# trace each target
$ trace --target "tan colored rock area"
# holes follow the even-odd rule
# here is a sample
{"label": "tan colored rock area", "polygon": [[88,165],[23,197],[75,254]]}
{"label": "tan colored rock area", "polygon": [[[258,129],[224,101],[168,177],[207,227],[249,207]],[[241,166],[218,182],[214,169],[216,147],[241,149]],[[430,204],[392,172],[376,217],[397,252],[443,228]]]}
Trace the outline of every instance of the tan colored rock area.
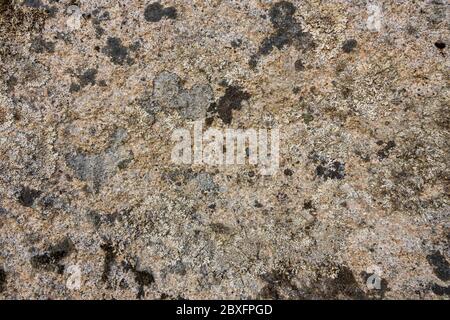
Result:
{"label": "tan colored rock area", "polygon": [[[229,0],[96,1],[0,0],[0,298],[5,299],[248,299],[448,299],[450,290],[449,221],[449,3],[444,0],[409,1]],[[202,119],[213,129],[279,128],[281,136],[280,168],[274,176],[262,176],[254,165],[214,166],[172,164],[172,131]],[[67,285],[79,271],[79,287]],[[379,288],[369,286],[374,276],[379,282]]]}

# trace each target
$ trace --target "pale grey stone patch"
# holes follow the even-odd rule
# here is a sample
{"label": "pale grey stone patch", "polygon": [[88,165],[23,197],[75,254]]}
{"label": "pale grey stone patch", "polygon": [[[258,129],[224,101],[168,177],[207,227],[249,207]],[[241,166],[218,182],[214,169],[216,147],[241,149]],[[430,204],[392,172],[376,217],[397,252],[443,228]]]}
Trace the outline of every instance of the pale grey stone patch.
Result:
{"label": "pale grey stone patch", "polygon": [[193,120],[205,119],[207,109],[214,99],[214,94],[212,88],[206,84],[195,85],[190,89],[183,88],[180,78],[174,73],[164,71],[155,77],[153,84],[153,91],[151,96],[145,97],[140,100],[140,106],[154,119],[155,114],[162,109],[176,109],[184,119]]}
{"label": "pale grey stone patch", "polygon": [[201,192],[208,192],[213,191],[217,189],[217,185],[215,183],[211,174],[204,172],[198,174],[195,178],[196,181]]}
{"label": "pale grey stone patch", "polygon": [[66,156],[66,163],[74,172],[77,178],[84,181],[90,182],[94,192],[99,192],[101,186],[107,179],[115,174],[117,170],[125,167],[133,158],[132,152],[126,150],[121,146],[128,135],[125,129],[120,128],[116,130],[111,139],[111,146],[103,152],[99,154],[86,154],[78,151],[70,153]]}

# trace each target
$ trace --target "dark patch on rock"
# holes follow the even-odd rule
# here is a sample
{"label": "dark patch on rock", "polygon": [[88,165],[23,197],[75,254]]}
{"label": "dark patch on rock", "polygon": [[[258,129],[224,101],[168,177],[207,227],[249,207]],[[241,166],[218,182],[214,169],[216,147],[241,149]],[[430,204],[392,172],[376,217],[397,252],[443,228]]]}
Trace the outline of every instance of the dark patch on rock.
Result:
{"label": "dark patch on rock", "polygon": [[150,286],[153,282],[154,284],[155,280],[153,274],[151,270],[139,270],[136,266],[129,263],[123,260],[122,264],[123,266],[126,271],[130,270],[134,275],[134,278],[139,287],[138,289],[137,298],[139,299],[143,298],[145,294],[144,289],[145,286]]}
{"label": "dark patch on rock", "polygon": [[255,200],[254,205],[256,208],[262,208],[263,206],[259,201]]}
{"label": "dark patch on rock", "polygon": [[140,40],[136,40],[138,41],[132,42],[134,43],[130,45],[129,48],[132,51],[138,51],[142,46],[142,44]]}
{"label": "dark patch on rock", "polygon": [[393,141],[389,141],[384,148],[383,148],[377,152],[377,154],[380,160],[384,159],[388,157],[391,150],[396,147],[396,143]]}
{"label": "dark patch on rock", "polygon": [[435,47],[441,50],[445,49],[446,48],[446,44],[445,43],[441,41],[437,41],[437,43],[436,41],[434,45],[437,46]]}
{"label": "dark patch on rock", "polygon": [[359,286],[353,273],[352,270],[345,266],[339,266],[339,269],[336,278],[332,279],[328,279],[326,282],[327,294],[328,297],[333,298],[337,297],[340,294],[342,294],[349,298],[354,299],[366,299],[366,296],[364,292]]}
{"label": "dark patch on rock", "polygon": [[231,124],[232,120],[232,110],[240,110],[242,106],[242,101],[247,100],[251,97],[250,94],[244,91],[238,86],[230,86],[226,88],[225,95],[221,97],[217,103],[211,104],[208,110],[208,117],[206,121],[207,126],[211,124],[213,120],[213,116],[217,114],[220,119],[226,124]]}
{"label": "dark patch on rock", "polygon": [[294,298],[301,298],[301,294],[299,288],[292,282],[294,274],[291,269],[285,269],[283,266],[279,269],[273,270],[270,272],[262,275],[261,278],[268,284],[258,293],[258,298],[263,299],[271,299],[275,300],[281,298],[281,294],[282,292]]}
{"label": "dark patch on rock", "polygon": [[4,292],[6,289],[7,280],[7,276],[5,270],[2,268],[0,268],[0,293]]}
{"label": "dark patch on rock", "polygon": [[281,202],[283,202],[287,200],[288,198],[287,194],[283,192],[278,192],[276,196],[277,200]]}
{"label": "dark patch on rock", "polygon": [[255,69],[261,56],[265,56],[271,53],[274,48],[281,49],[286,46],[294,45],[297,49],[306,50],[313,48],[314,44],[311,33],[303,32],[301,25],[294,17],[296,9],[294,5],[287,1],[281,1],[274,4],[269,11],[270,20],[275,30],[270,36],[263,40],[259,48],[257,53],[250,58],[249,64],[252,69]]}
{"label": "dark patch on rock", "polygon": [[91,68],[89,69],[88,69],[82,74],[78,76],[80,82],[80,86],[83,87],[87,86],[88,84],[95,85],[96,81],[96,76],[98,72],[97,69]]}
{"label": "dark patch on rock", "polygon": [[138,270],[134,269],[133,272],[135,277],[135,281],[138,283],[139,287],[137,298],[140,299],[145,296],[144,295],[144,286],[148,286],[152,284],[155,280],[153,274],[149,271],[142,270]]}
{"label": "dark patch on rock", "polygon": [[312,114],[308,113],[303,113],[302,116],[302,118],[305,124],[307,125],[313,121],[314,120],[314,116]]}
{"label": "dark patch on rock", "polygon": [[440,280],[445,281],[449,281],[450,279],[450,265],[448,261],[446,259],[439,251],[436,251],[426,257],[429,264],[433,267],[433,271],[434,273]]}
{"label": "dark patch on rock", "polygon": [[111,269],[112,264],[114,263],[115,257],[115,251],[113,246],[111,242],[107,242],[105,243],[100,245],[100,247],[105,253],[104,261],[103,266],[103,270],[102,274],[101,279],[103,282],[107,282]]}
{"label": "dark patch on rock", "polygon": [[22,4],[25,6],[33,8],[39,8],[44,6],[43,3],[39,0],[24,0]]}
{"label": "dark patch on rock", "polygon": [[66,156],[66,161],[70,168],[74,170],[77,176],[80,180],[92,182],[92,187],[95,192],[99,191],[101,184],[106,177],[105,160],[103,156],[97,155],[86,155],[82,153],[74,153]]}
{"label": "dark patch on rock", "polygon": [[342,46],[342,50],[346,53],[350,53],[351,52],[355,49],[357,45],[357,41],[354,39],[349,39],[344,42]]}
{"label": "dark patch on rock", "polygon": [[275,285],[271,284],[266,284],[261,290],[258,295],[258,298],[265,300],[279,300],[280,298],[278,291]]}
{"label": "dark patch on rock", "polygon": [[305,67],[303,63],[300,59],[299,59],[295,61],[294,66],[295,70],[297,71],[301,71],[305,70]]}
{"label": "dark patch on rock", "polygon": [[303,205],[303,209],[308,210],[313,210],[314,208],[311,200],[307,201],[305,201]]}
{"label": "dark patch on rock", "polygon": [[49,247],[43,254],[36,255],[31,258],[31,264],[33,268],[56,272],[62,274],[64,270],[64,265],[59,263],[62,259],[68,256],[75,248],[70,238],[65,238],[62,242],[54,246]]}
{"label": "dark patch on rock", "polygon": [[81,86],[79,84],[75,83],[71,83],[69,90],[70,94],[71,93],[77,92],[81,90]]}
{"label": "dark patch on rock", "polygon": [[230,233],[231,229],[227,226],[222,223],[212,223],[210,226],[213,232],[217,233],[224,234]]}
{"label": "dark patch on rock", "polygon": [[13,6],[13,0],[0,0],[0,13],[1,13],[9,9]]}
{"label": "dark patch on rock", "polygon": [[90,211],[87,213],[87,217],[89,220],[93,225],[96,229],[98,229],[102,223],[102,218],[100,214],[94,211]]}
{"label": "dark patch on rock", "polygon": [[284,170],[284,174],[287,176],[292,176],[293,175],[293,171],[291,169],[287,168]]}
{"label": "dark patch on rock", "polygon": [[122,65],[126,62],[129,63],[132,61],[128,59],[128,48],[122,45],[122,43],[121,39],[114,37],[108,37],[106,44],[106,45],[102,50],[103,53],[111,58],[111,61],[115,64]]}
{"label": "dark patch on rock", "polygon": [[345,87],[343,88],[342,88],[341,92],[342,96],[346,99],[350,97],[351,97],[352,91],[350,88]]}
{"label": "dark patch on rock", "polygon": [[94,25],[94,28],[97,38],[101,38],[105,33],[105,29],[103,28],[99,25]]}
{"label": "dark patch on rock", "polygon": [[153,79],[153,91],[151,96],[144,97],[142,100],[141,105],[147,113],[153,117],[161,109],[175,109],[183,118],[191,120],[202,120],[206,117],[207,110],[214,98],[214,94],[212,88],[207,84],[198,84],[189,89],[183,87],[182,82],[178,75],[167,71],[163,71]]}
{"label": "dark patch on rock", "polygon": [[30,8],[35,8],[35,9],[44,7],[44,4],[39,0],[25,0],[22,2],[22,6],[23,5]]}
{"label": "dark patch on rock", "polygon": [[22,188],[19,195],[18,200],[20,204],[26,207],[31,207],[33,204],[36,198],[38,198],[42,192],[37,190],[32,189],[27,187],[22,187]]}
{"label": "dark patch on rock", "polygon": [[433,293],[437,295],[442,296],[447,295],[445,296],[450,296],[450,286],[444,287],[439,285],[435,283],[431,285],[431,289]]}
{"label": "dark patch on rock", "polygon": [[316,168],[316,172],[317,176],[324,178],[325,180],[330,179],[337,179],[339,180],[344,178],[345,176],[345,164],[343,164],[337,161],[335,161],[331,163],[327,163],[323,160]]}
{"label": "dark patch on rock", "polygon": [[144,12],[144,17],[146,21],[151,22],[156,22],[160,21],[164,16],[168,19],[176,19],[177,15],[177,11],[176,8],[172,7],[168,7],[164,8],[159,2],[155,2],[147,6]]}
{"label": "dark patch on rock", "polygon": [[50,195],[46,195],[41,199],[40,203],[44,209],[52,209],[50,208],[54,207],[56,199],[54,196]]}
{"label": "dark patch on rock", "polygon": [[11,76],[10,76],[6,82],[6,84],[8,88],[9,91],[13,89],[14,89],[14,88],[18,83],[18,79],[13,75]]}
{"label": "dark patch on rock", "polygon": [[186,269],[186,265],[180,260],[178,260],[174,265],[169,268],[169,271],[173,273],[178,274],[183,276],[186,275],[187,270]]}
{"label": "dark patch on rock", "polygon": [[95,23],[100,23],[98,22],[110,20],[110,15],[108,11],[105,11],[100,14],[100,10],[98,9],[96,9],[92,11],[92,15],[94,16],[93,20],[95,20]]}
{"label": "dark patch on rock", "polygon": [[40,53],[48,52],[49,53],[53,53],[55,49],[55,43],[53,42],[44,40],[42,36],[36,36],[32,41],[31,45],[31,49],[33,52]]}
{"label": "dark patch on rock", "polygon": [[[55,7],[51,7],[43,3],[39,0],[24,0],[22,3],[23,6],[30,8],[37,9],[41,10],[45,12],[50,16],[48,17],[55,17],[55,16],[58,11],[59,10]],[[51,1],[49,2],[53,2],[55,1]],[[10,1],[8,2],[13,2],[11,1]]]}
{"label": "dark patch on rock", "polygon": [[18,5],[13,0],[3,0],[0,4],[1,23],[0,24],[1,29],[0,36],[0,43],[2,44],[0,48],[2,52],[2,61],[7,57],[18,55],[16,51],[13,47],[15,43],[14,39],[19,36],[27,36],[30,34],[38,34],[44,28],[45,20],[49,17],[49,13],[41,8],[36,8]]}
{"label": "dark patch on rock", "polygon": [[110,15],[109,12],[105,11],[104,12],[100,14],[100,10],[99,9],[95,9],[92,13],[93,18],[92,19],[92,24],[94,28],[96,35],[97,38],[101,38],[104,33],[105,35],[105,30],[102,26],[101,28],[101,23],[102,21],[106,21],[110,19]]}

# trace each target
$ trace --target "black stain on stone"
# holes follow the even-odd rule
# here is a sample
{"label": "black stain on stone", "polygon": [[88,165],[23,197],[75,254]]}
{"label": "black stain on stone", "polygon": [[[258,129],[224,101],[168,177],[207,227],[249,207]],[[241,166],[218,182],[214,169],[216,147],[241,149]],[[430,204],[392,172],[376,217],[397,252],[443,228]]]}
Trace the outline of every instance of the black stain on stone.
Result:
{"label": "black stain on stone", "polygon": [[78,76],[81,88],[82,87],[84,87],[90,84],[93,85],[95,85],[96,81],[96,76],[98,72],[97,69],[91,68],[89,69],[88,69],[82,74]]}
{"label": "black stain on stone", "polygon": [[50,209],[55,206],[54,205],[57,198],[51,195],[46,195],[48,196],[44,196],[41,200],[40,203],[44,209]]}
{"label": "black stain on stone", "polygon": [[450,286],[445,287],[443,286],[437,285],[439,284],[433,283],[435,284],[431,284],[431,290],[433,293],[437,295],[442,296],[447,295],[445,296],[450,296]]}
{"label": "black stain on stone", "polygon": [[38,198],[42,192],[31,188],[26,187],[22,187],[18,197],[18,200],[20,204],[26,207],[31,207],[33,204],[36,198]]}
{"label": "black stain on stone", "polygon": [[71,83],[69,90],[70,93],[72,93],[80,91],[81,89],[80,85],[76,83]]}
{"label": "black stain on stone", "polygon": [[42,36],[36,36],[32,41],[31,45],[31,49],[33,52],[40,53],[48,52],[49,53],[53,53],[55,49],[55,43],[50,41],[47,41],[42,38]]}
{"label": "black stain on stone", "polygon": [[92,155],[79,152],[73,152],[65,156],[67,165],[73,170],[77,177],[79,179],[90,183],[93,192],[98,193],[100,189],[102,184],[108,177],[111,173],[112,168],[108,166],[108,153],[104,153],[100,154]]}
{"label": "black stain on stone", "polygon": [[[42,1],[38,0],[24,0],[22,3],[23,6],[35,9],[39,9],[42,10],[50,16],[48,17],[55,17],[55,16],[58,11],[59,10],[55,7],[51,7],[43,3]],[[6,1],[3,2],[13,2],[12,1]],[[54,1],[49,1],[52,2],[56,2]]]}
{"label": "black stain on stone", "polygon": [[257,53],[250,58],[249,64],[252,69],[255,69],[261,56],[265,56],[270,54],[274,48],[281,49],[286,46],[294,45],[297,49],[306,50],[313,48],[315,46],[311,34],[303,31],[301,26],[294,16],[296,9],[294,5],[287,1],[281,1],[274,4],[269,11],[270,20],[275,30],[271,35],[262,41]]}
{"label": "black stain on stone", "polygon": [[226,124],[230,124],[232,121],[232,110],[240,110],[242,106],[242,101],[250,99],[250,94],[244,91],[238,86],[230,86],[226,88],[225,95],[221,97],[217,103],[212,103],[208,110],[208,117],[206,120],[206,125],[210,125],[212,123],[214,115],[216,115]]}
{"label": "black stain on stone", "polygon": [[153,274],[149,271],[142,270],[138,270],[134,269],[133,272],[135,277],[135,281],[139,284],[139,288],[137,296],[138,299],[144,297],[144,286],[149,286],[155,281],[154,278]]}
{"label": "black stain on stone", "polygon": [[43,3],[39,0],[24,0],[22,4],[25,6],[33,8],[39,8],[44,6]]}
{"label": "black stain on stone", "polygon": [[106,21],[110,19],[110,15],[109,12],[105,11],[101,13],[99,9],[95,9],[92,13],[93,18],[92,19],[92,24],[94,28],[96,35],[97,38],[101,38],[105,33],[105,29],[101,26],[101,21]]}
{"label": "black stain on stone", "polygon": [[259,201],[255,200],[254,203],[254,207],[258,208],[262,208],[263,207],[263,203],[262,205]]}
{"label": "black stain on stone", "polygon": [[9,92],[10,91],[14,89],[14,88],[18,83],[18,79],[13,75],[12,75],[6,80],[6,84]]}
{"label": "black stain on stone", "polygon": [[307,200],[309,201],[305,201],[303,205],[303,209],[308,210],[314,210],[314,207],[311,200]]}
{"label": "black stain on stone", "polygon": [[129,270],[134,274],[134,278],[139,287],[138,288],[137,298],[139,299],[143,298],[145,294],[144,289],[145,286],[149,286],[156,281],[151,270],[138,270],[136,266],[129,263],[123,260],[122,264],[124,268],[125,272]]}
{"label": "black stain on stone", "polygon": [[352,299],[360,299],[358,300],[366,299],[366,295],[364,291],[360,288],[352,271],[352,270],[345,266],[339,266],[338,272],[336,278],[328,280],[327,287],[328,295],[331,297],[335,297],[340,294],[342,294]]}
{"label": "black stain on stone", "polygon": [[210,226],[213,232],[221,234],[227,234],[231,232],[231,229],[227,226],[222,223],[211,223]]}
{"label": "black stain on stone", "polygon": [[350,53],[351,52],[355,49],[357,45],[357,41],[354,39],[349,39],[344,42],[342,46],[342,50],[346,53]]}
{"label": "black stain on stone", "polygon": [[12,8],[13,4],[13,1],[11,0],[0,0],[0,13],[1,13],[11,8]]}
{"label": "black stain on stone", "polygon": [[384,159],[388,157],[391,150],[396,147],[396,143],[393,141],[389,141],[386,145],[386,146],[382,148],[382,149],[377,152],[378,157],[380,160]]}
{"label": "black stain on stone", "polygon": [[49,248],[42,254],[36,255],[31,258],[31,264],[33,268],[56,272],[62,274],[64,270],[64,266],[58,262],[68,256],[75,248],[72,242],[69,238],[65,238],[62,242],[56,245]]}
{"label": "black stain on stone", "polygon": [[341,163],[338,161],[334,161],[330,163],[325,163],[327,162],[323,161],[316,168],[316,172],[317,176],[324,178],[325,180],[330,179],[337,179],[339,180],[344,178],[345,176],[345,164]]}
{"label": "black stain on stone", "polygon": [[102,216],[98,213],[95,211],[90,211],[87,213],[87,217],[88,219],[97,230],[101,225],[102,223]]}
{"label": "black stain on stone", "polygon": [[160,3],[156,2],[153,3],[147,6],[144,12],[144,17],[146,21],[151,22],[156,22],[160,21],[164,16],[168,19],[176,19],[177,15],[177,11],[176,8],[172,7],[168,7],[164,8]]}
{"label": "black stain on stone", "polygon": [[0,268],[0,293],[4,292],[6,289],[7,279],[7,275],[4,269],[2,268]]}
{"label": "black stain on stone", "polygon": [[445,49],[446,48],[446,44],[445,43],[441,41],[437,41],[437,43],[436,41],[434,45],[437,46],[435,47],[441,50]]}
{"label": "black stain on stone", "polygon": [[308,125],[314,120],[314,118],[313,114],[309,113],[303,113],[302,116],[302,118],[305,124]]}
{"label": "black stain on stone", "polygon": [[132,64],[132,59],[131,61],[128,57],[128,48],[122,45],[122,40],[116,37],[108,37],[106,44],[106,45],[102,50],[103,53],[111,58],[111,60],[114,64],[123,65],[126,61],[128,64]]}
{"label": "black stain on stone", "polygon": [[113,246],[111,242],[107,242],[103,244],[99,247],[104,251],[105,254],[103,266],[103,270],[101,278],[103,282],[107,282],[111,269],[112,264],[114,263],[115,257],[115,251]]}
{"label": "black stain on stone", "polygon": [[284,175],[288,176],[292,176],[293,175],[293,171],[291,169],[287,168],[284,170]]}
{"label": "black stain on stone", "polygon": [[258,298],[265,299],[271,299],[276,300],[280,299],[280,292],[282,291],[287,292],[291,294],[296,297],[300,296],[299,295],[299,290],[292,280],[293,274],[291,270],[284,270],[284,268],[280,268],[282,269],[272,271],[262,275],[261,278],[267,283],[258,294]]}
{"label": "black stain on stone", "polygon": [[94,28],[97,38],[101,38],[105,33],[105,29],[100,26],[101,25],[94,24]]}
{"label": "black stain on stone", "polygon": [[303,63],[300,59],[299,59],[295,61],[294,66],[295,70],[298,71],[302,71],[306,68],[305,67]]}
{"label": "black stain on stone", "polygon": [[450,279],[450,267],[449,263],[446,259],[439,251],[436,251],[426,257],[429,264],[433,267],[433,271],[434,273],[440,280],[445,281],[449,281]]}

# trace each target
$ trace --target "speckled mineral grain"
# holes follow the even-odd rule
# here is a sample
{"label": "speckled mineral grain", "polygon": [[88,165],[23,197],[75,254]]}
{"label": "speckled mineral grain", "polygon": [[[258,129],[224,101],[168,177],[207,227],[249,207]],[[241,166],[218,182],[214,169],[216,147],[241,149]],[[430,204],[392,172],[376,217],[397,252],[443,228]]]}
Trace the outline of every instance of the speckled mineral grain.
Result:
{"label": "speckled mineral grain", "polygon": [[[445,0],[330,0],[271,1],[267,0],[162,0],[158,2],[139,0],[0,0],[0,295],[1,299],[209,299],[213,298],[260,299],[448,299],[450,294],[449,167],[449,3]],[[176,165],[171,162],[172,132],[204,120],[204,129],[280,129],[280,166],[275,174],[263,176],[256,165]]]}

